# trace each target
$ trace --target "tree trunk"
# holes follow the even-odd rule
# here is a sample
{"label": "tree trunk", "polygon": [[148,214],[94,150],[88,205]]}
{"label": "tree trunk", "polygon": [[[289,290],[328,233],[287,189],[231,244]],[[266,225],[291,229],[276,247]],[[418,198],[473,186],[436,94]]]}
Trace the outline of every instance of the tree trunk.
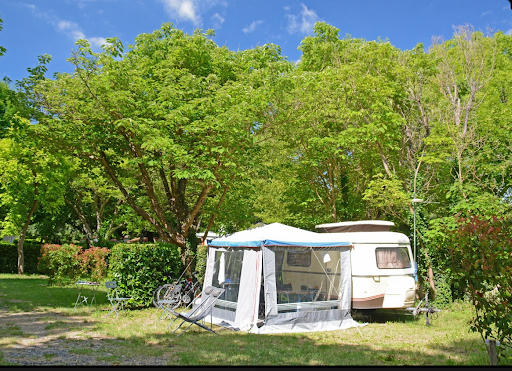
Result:
{"label": "tree trunk", "polygon": [[435,297],[436,289],[435,285],[433,269],[431,260],[429,257],[428,252],[426,248],[423,248],[426,257],[428,262],[428,270],[427,268],[428,279],[431,286],[434,294],[434,299]]}
{"label": "tree trunk", "polygon": [[[18,267],[17,265],[19,275],[24,275],[24,251],[23,246],[31,219],[38,205],[38,201],[39,200],[35,199],[32,206],[31,210],[30,210],[22,230],[20,236],[17,247],[18,255]],[[35,193],[37,197],[38,192],[37,188],[37,184]]]}
{"label": "tree trunk", "polygon": [[94,238],[92,230],[79,204],[81,202],[80,198],[77,203],[79,205],[76,205],[70,201],[65,197],[64,196],[64,200],[67,205],[71,207],[78,217],[82,225],[82,228],[86,236],[87,243],[88,247],[92,247],[94,243],[93,238]]}

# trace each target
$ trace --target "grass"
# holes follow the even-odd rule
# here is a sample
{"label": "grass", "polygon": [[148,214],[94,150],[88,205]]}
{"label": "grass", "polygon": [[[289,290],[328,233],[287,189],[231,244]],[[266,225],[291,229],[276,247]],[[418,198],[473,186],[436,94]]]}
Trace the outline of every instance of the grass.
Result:
{"label": "grass", "polygon": [[[0,273],[0,309],[8,308],[10,313],[34,312],[26,325],[40,321],[46,332],[64,341],[69,354],[95,356],[97,361],[113,365],[124,364],[133,358],[145,361],[158,359],[160,364],[172,366],[213,365],[263,365],[315,366],[320,365],[343,366],[387,366],[416,365],[451,366],[487,366],[489,362],[486,348],[479,334],[469,332],[468,322],[472,314],[470,305],[455,302],[431,320],[431,326],[426,326],[424,313],[415,317],[397,312],[373,311],[367,326],[337,331],[306,333],[262,335],[220,329],[218,337],[193,325],[183,336],[178,337],[167,329],[168,321],[158,321],[159,313],[156,308],[129,310],[118,318],[106,315],[110,309],[103,288],[99,288],[96,296],[97,304],[92,308],[84,307],[74,310],[77,291],[74,286],[48,286],[47,277],[35,275],[20,276]],[[35,336],[21,324],[10,320],[0,325],[0,365],[9,365],[4,352],[10,348],[23,346],[22,342]],[[512,358],[500,359],[500,365],[512,365]],[[356,312],[354,316],[357,321],[360,313]]]}

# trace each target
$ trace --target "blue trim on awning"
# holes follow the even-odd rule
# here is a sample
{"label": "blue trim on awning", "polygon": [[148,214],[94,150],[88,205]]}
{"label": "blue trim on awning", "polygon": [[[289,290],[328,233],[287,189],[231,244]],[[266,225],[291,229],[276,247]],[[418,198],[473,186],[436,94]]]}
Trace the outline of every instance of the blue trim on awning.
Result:
{"label": "blue trim on awning", "polygon": [[300,242],[292,241],[270,240],[264,240],[264,246],[283,246],[306,247],[342,247],[351,246],[351,242]]}
{"label": "blue trim on awning", "polygon": [[265,246],[272,246],[295,247],[315,247],[319,248],[326,247],[344,247],[351,246],[351,243],[342,241],[340,242],[308,242],[286,241],[279,240],[247,241],[231,241],[213,240],[208,243],[208,246],[217,247],[242,247],[255,248]]}
{"label": "blue trim on awning", "polygon": [[263,246],[263,241],[223,241],[213,240],[208,243],[208,246],[221,247],[242,247],[255,248]]}

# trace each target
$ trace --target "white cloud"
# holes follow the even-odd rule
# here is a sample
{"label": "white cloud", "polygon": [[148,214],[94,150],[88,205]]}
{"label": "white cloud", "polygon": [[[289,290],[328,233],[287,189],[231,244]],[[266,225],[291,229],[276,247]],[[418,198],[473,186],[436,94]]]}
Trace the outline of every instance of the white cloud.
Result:
{"label": "white cloud", "polygon": [[258,25],[262,24],[265,21],[259,20],[255,21],[253,21],[250,25],[242,29],[242,30],[245,34],[250,33],[254,31]]}
{"label": "white cloud", "polygon": [[170,17],[175,17],[179,19],[187,20],[193,22],[198,27],[202,22],[202,18],[197,14],[195,2],[192,0],[161,0],[164,6],[164,10],[167,12]]}
{"label": "white cloud", "polygon": [[91,44],[91,46],[96,47],[102,47],[100,46],[105,45],[109,44],[105,38],[101,37],[90,37],[88,39]]}
{"label": "white cloud", "polygon": [[512,28],[508,30],[504,33],[507,35],[512,35]]}
{"label": "white cloud", "polygon": [[219,14],[220,13],[216,13],[210,18],[212,19],[213,27],[216,29],[221,28],[222,25],[225,20],[226,19]]}
{"label": "white cloud", "polygon": [[[204,14],[212,8],[217,6],[226,7],[228,6],[228,2],[224,0],[158,0],[163,4],[165,12],[167,13],[172,20],[183,21],[190,21],[197,27],[201,27],[203,22],[202,14]],[[215,28],[220,27],[223,23],[225,19],[222,15],[217,12],[211,18],[213,24]]]}
{"label": "white cloud", "polygon": [[[290,34],[298,32],[306,34],[313,30],[313,27],[316,22],[321,20],[318,16],[314,10],[307,8],[302,2],[301,5],[302,9],[299,14],[285,14],[288,21],[287,29]],[[288,12],[289,7],[284,9]]]}
{"label": "white cloud", "polygon": [[74,41],[81,39],[88,39],[92,47],[93,46],[100,47],[101,45],[106,44],[106,39],[102,37],[87,37],[81,28],[77,23],[67,20],[61,19],[58,17],[46,12],[38,12],[35,5],[28,5],[27,6],[32,12],[34,16],[44,19],[45,21],[53,26],[57,32],[63,33]]}
{"label": "white cloud", "polygon": [[488,11],[484,12],[480,15],[483,17],[484,16],[491,15],[492,13],[492,11]]}

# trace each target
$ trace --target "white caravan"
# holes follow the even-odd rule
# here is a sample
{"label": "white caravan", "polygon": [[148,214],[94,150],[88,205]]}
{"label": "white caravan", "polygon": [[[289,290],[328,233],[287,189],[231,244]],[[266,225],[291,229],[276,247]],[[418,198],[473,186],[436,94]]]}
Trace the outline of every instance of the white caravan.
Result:
{"label": "white caravan", "polygon": [[375,220],[368,220],[323,224],[315,226],[319,233],[337,234],[339,241],[351,241],[352,309],[405,309],[414,305],[416,293],[415,270],[409,238],[405,234],[389,231],[394,222]]}

